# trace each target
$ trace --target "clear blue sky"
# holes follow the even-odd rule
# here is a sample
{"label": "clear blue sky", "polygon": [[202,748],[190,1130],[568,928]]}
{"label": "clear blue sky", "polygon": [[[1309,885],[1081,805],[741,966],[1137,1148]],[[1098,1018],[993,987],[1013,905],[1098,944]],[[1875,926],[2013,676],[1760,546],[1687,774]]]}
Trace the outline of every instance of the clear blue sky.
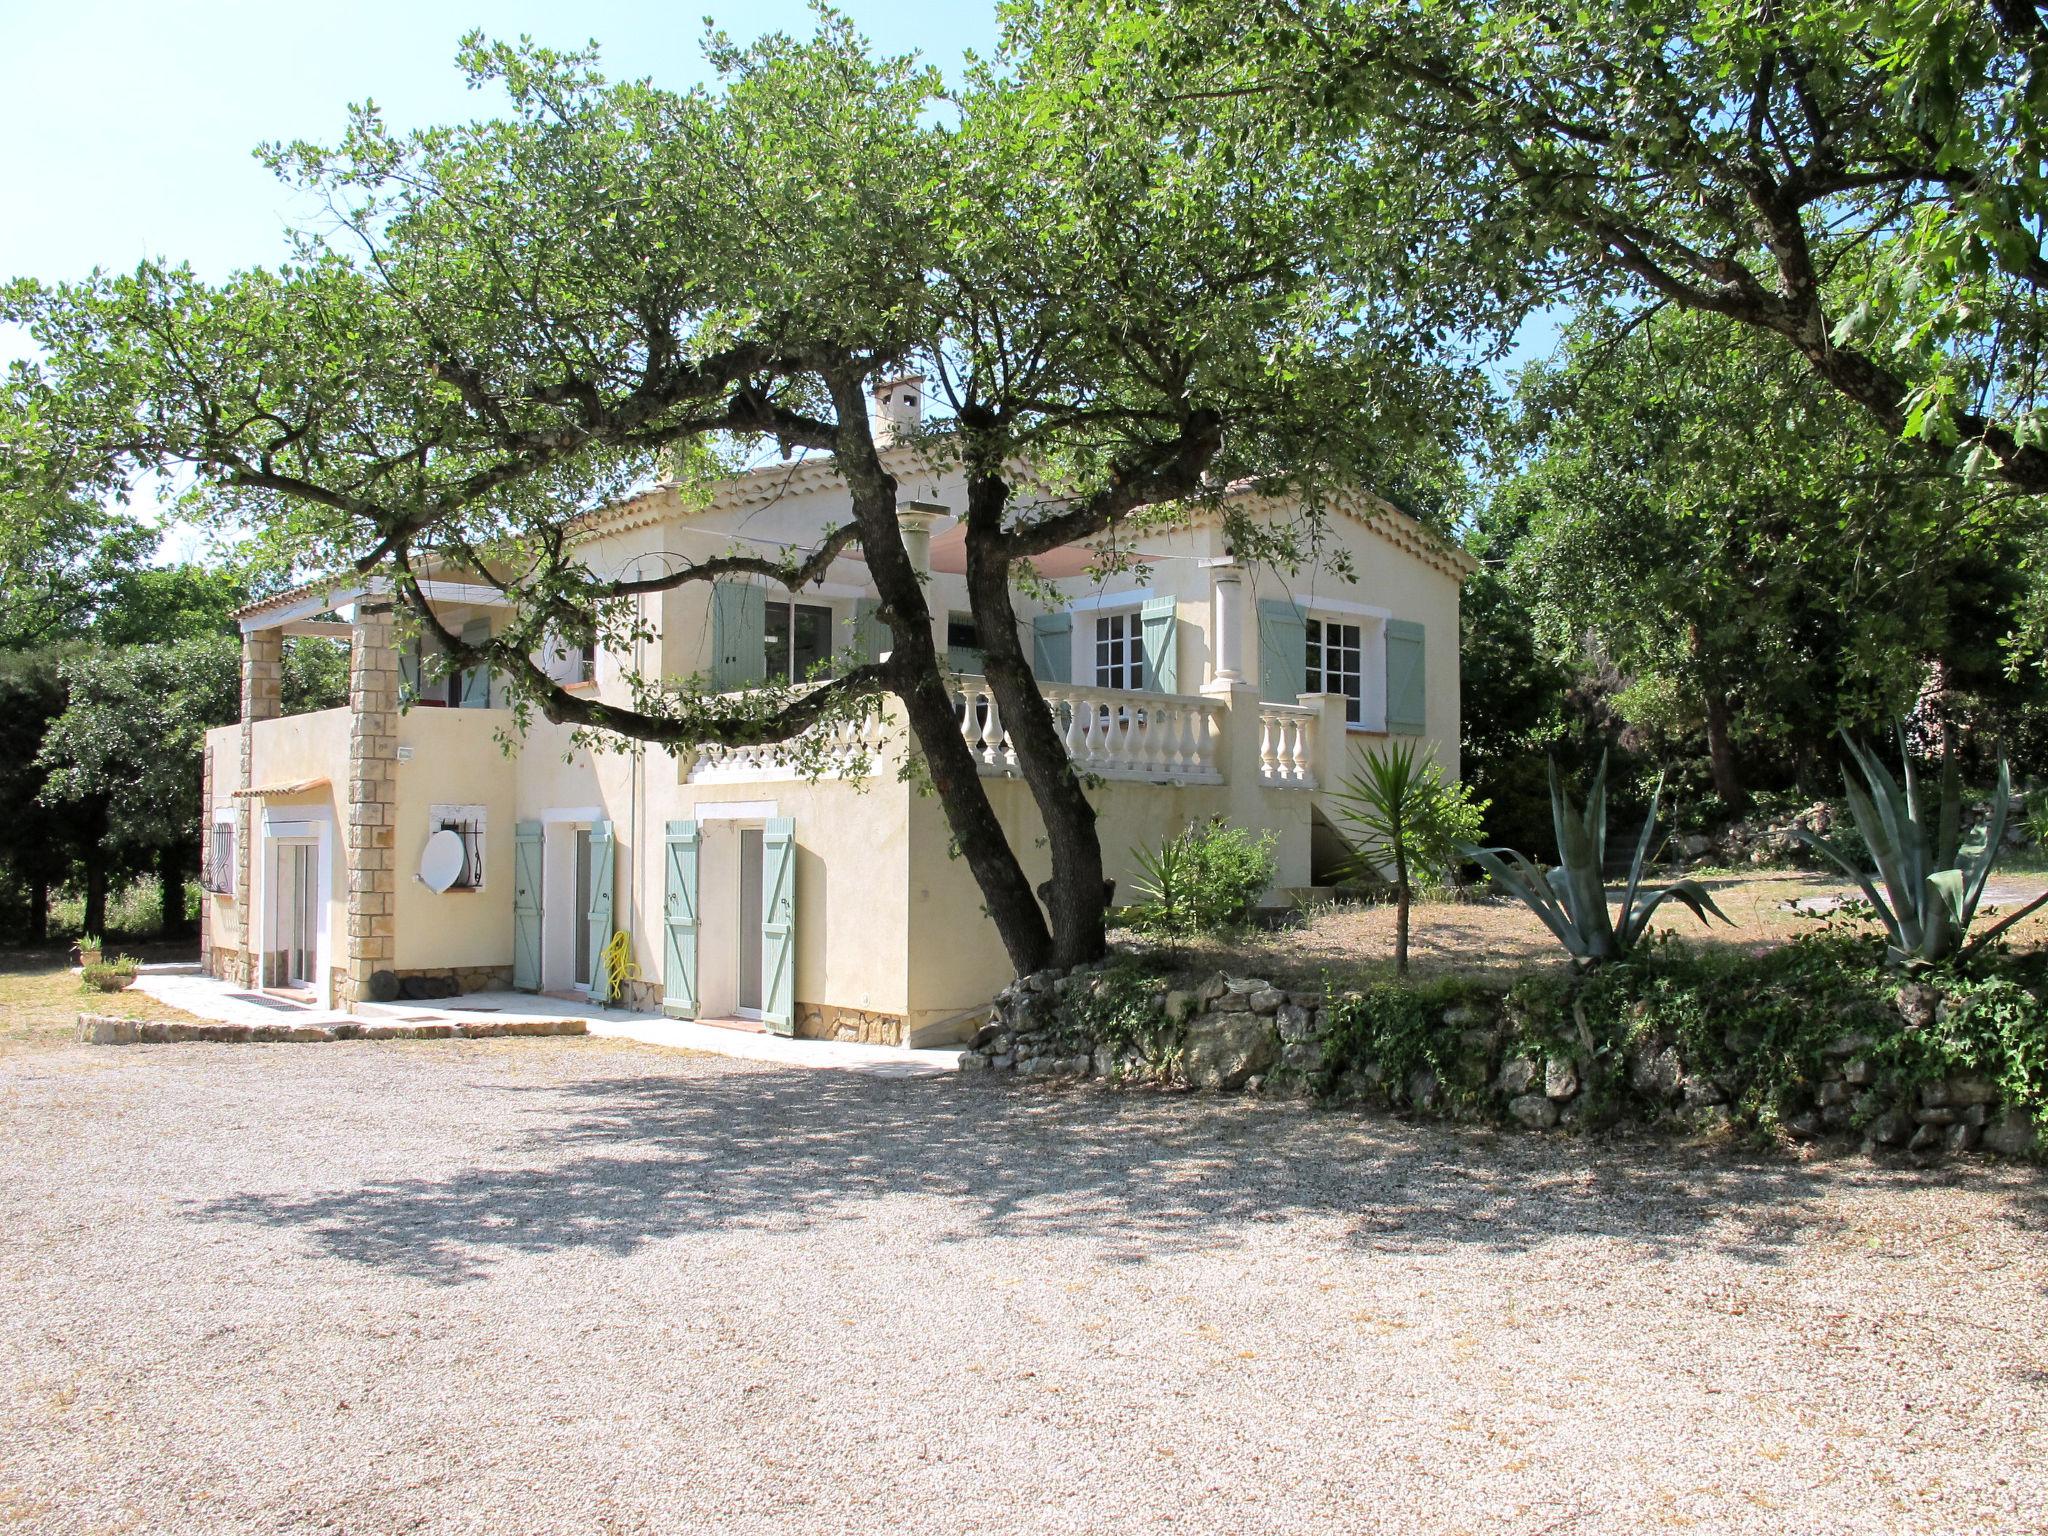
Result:
{"label": "clear blue sky", "polygon": [[[705,14],[736,36],[810,29],[810,13],[800,0],[467,0],[0,0],[0,271],[51,280],[84,274],[96,265],[125,269],[146,256],[188,259],[207,276],[279,258],[292,200],[250,154],[265,140],[337,137],[347,103],[373,98],[398,127],[490,114],[497,98],[467,91],[452,63],[456,41],[469,27],[564,47],[599,41],[607,74],[682,86],[706,77],[699,44]],[[993,50],[995,3],[889,4],[876,0],[842,0],[842,6],[882,49],[920,52],[951,74],[965,50]],[[0,336],[0,358],[21,343]]]}

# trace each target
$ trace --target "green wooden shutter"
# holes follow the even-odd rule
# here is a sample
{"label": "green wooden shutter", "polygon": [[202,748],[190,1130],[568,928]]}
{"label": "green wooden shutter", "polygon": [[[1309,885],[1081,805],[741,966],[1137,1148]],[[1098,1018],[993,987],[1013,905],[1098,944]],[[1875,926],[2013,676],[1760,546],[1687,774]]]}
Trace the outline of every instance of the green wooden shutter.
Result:
{"label": "green wooden shutter", "polygon": [[1295,704],[1306,688],[1306,616],[1292,600],[1261,599],[1258,604],[1260,698],[1267,702]]}
{"label": "green wooden shutter", "polygon": [[1425,659],[1425,630],[1423,624],[1389,619],[1386,624],[1386,726],[1391,733],[1421,734],[1426,730]]}
{"label": "green wooden shutter", "polygon": [[593,993],[601,997],[610,997],[604,954],[613,934],[613,907],[614,843],[611,824],[607,821],[592,822],[589,833],[590,881],[590,905],[585,917],[589,927],[590,982]]}
{"label": "green wooden shutter", "polygon": [[1174,693],[1178,691],[1178,633],[1176,599],[1166,596],[1147,600],[1142,607],[1140,618],[1143,638],[1143,653],[1147,671],[1148,687],[1157,692]]}
{"label": "green wooden shutter", "polygon": [[[459,707],[470,708],[488,708],[490,701],[490,670],[486,667],[479,666],[465,669],[461,675]],[[465,622],[460,636],[465,645],[480,645],[488,642],[491,636],[490,620],[486,617],[475,617]]]}
{"label": "green wooden shutter", "polygon": [[854,605],[853,638],[854,647],[863,661],[870,663],[878,662],[893,647],[893,637],[888,627],[879,617],[880,601],[873,598],[857,598]]}
{"label": "green wooden shutter", "polygon": [[765,676],[765,592],[760,586],[739,582],[713,582],[713,686],[720,693],[760,686]]}
{"label": "green wooden shutter", "polygon": [[1073,618],[1069,612],[1039,614],[1032,619],[1034,674],[1040,682],[1071,683]]}
{"label": "green wooden shutter", "polygon": [[515,829],[513,986],[521,990],[538,991],[542,984],[542,899],[544,832],[539,822],[518,822]]}
{"label": "green wooden shutter", "polygon": [[664,910],[664,1012],[674,1017],[695,1018],[699,1012],[698,967],[698,891],[699,827],[693,819],[666,823],[666,880]]}
{"label": "green wooden shutter", "polygon": [[765,821],[763,835],[762,1017],[771,1032],[792,1036],[795,1031],[794,996],[795,861],[794,824],[791,818],[772,818]]}

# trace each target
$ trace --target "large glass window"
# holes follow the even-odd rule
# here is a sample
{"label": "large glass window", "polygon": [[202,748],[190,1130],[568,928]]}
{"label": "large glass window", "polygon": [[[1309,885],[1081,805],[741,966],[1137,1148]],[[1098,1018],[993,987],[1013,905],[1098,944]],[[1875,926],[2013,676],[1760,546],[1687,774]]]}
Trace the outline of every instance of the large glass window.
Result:
{"label": "large glass window", "polygon": [[801,682],[811,678],[814,670],[829,660],[832,650],[833,613],[829,606],[769,601],[764,606],[764,649],[765,675],[769,682]]}
{"label": "large glass window", "polygon": [[1357,725],[1362,722],[1363,670],[1363,642],[1361,625],[1309,619],[1306,624],[1306,693],[1340,693],[1346,698],[1346,722]]}
{"label": "large glass window", "polygon": [[1141,691],[1145,686],[1145,663],[1140,616],[1135,612],[1098,615],[1095,624],[1095,682],[1098,687]]}

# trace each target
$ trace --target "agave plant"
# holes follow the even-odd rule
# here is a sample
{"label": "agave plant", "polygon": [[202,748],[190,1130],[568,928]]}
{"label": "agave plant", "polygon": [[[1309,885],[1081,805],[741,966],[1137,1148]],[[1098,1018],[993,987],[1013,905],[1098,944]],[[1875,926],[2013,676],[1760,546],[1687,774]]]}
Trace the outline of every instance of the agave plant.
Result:
{"label": "agave plant", "polygon": [[1841,739],[1864,782],[1860,786],[1845,763],[1843,777],[1851,814],[1877,868],[1873,875],[1831,842],[1801,828],[1790,829],[1790,836],[1815,850],[1858,882],[1888,937],[1888,959],[1895,965],[1916,969],[1974,952],[2048,899],[2046,895],[2009,914],[1966,946],[1969,930],[2003,841],[2012,801],[2009,767],[2001,757],[1983,848],[1971,856],[1961,853],[1959,774],[1952,756],[1943,760],[1939,803],[1932,820],[1901,728],[1897,734],[1904,775],[1903,788],[1873,752],[1844,732]]}
{"label": "agave plant", "polygon": [[1643,884],[1644,869],[1654,850],[1654,831],[1664,780],[1660,773],[1628,874],[1618,913],[1610,913],[1603,880],[1607,827],[1605,784],[1608,763],[1604,755],[1583,809],[1574,809],[1560,782],[1554,759],[1550,765],[1550,790],[1561,863],[1546,873],[1518,851],[1464,846],[1460,852],[1481,865],[1497,883],[1526,904],[1580,964],[1590,966],[1625,955],[1638,943],[1657,909],[1667,900],[1680,901],[1707,925],[1709,914],[1729,922],[1700,881],[1685,879],[1650,888]]}

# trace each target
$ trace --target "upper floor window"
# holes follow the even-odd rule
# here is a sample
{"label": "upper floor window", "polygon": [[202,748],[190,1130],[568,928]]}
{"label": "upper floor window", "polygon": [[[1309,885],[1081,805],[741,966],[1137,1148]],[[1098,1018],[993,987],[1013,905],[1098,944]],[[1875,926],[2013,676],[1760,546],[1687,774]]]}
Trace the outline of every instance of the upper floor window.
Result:
{"label": "upper floor window", "polygon": [[975,619],[972,615],[954,612],[948,615],[947,638],[947,665],[954,673],[978,675],[984,671],[985,663]]}
{"label": "upper floor window", "polygon": [[1364,634],[1361,625],[1310,618],[1306,622],[1306,691],[1311,694],[1338,693],[1345,697],[1347,723],[1362,723]]}
{"label": "upper floor window", "polygon": [[1098,615],[1095,621],[1095,682],[1098,687],[1131,690],[1145,689],[1145,662],[1140,614],[1133,612]]}
{"label": "upper floor window", "polygon": [[764,604],[764,671],[768,683],[804,682],[831,657],[833,616],[830,606],[770,601]]}

